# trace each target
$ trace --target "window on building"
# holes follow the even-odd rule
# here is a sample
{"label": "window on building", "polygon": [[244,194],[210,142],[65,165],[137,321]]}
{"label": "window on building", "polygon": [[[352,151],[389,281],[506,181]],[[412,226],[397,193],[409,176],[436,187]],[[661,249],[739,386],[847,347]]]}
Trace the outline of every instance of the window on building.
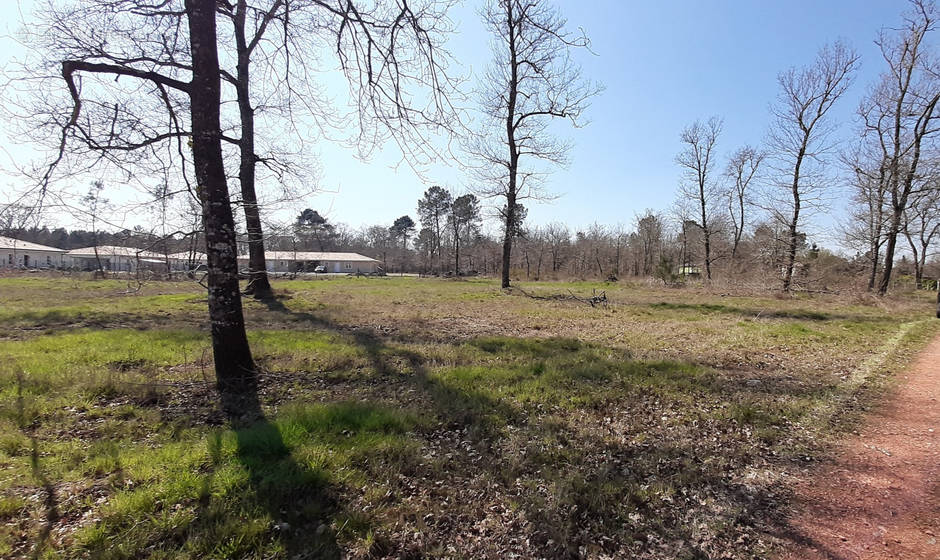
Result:
{"label": "window on building", "polygon": [[47,264],[47,266],[52,266],[52,257],[47,255],[47,260],[46,258]]}
{"label": "window on building", "polygon": [[346,264],[345,262],[345,269],[350,270],[352,269],[352,263],[347,262]]}
{"label": "window on building", "polygon": [[8,254],[8,264],[12,265],[14,262],[14,255],[12,254]]}

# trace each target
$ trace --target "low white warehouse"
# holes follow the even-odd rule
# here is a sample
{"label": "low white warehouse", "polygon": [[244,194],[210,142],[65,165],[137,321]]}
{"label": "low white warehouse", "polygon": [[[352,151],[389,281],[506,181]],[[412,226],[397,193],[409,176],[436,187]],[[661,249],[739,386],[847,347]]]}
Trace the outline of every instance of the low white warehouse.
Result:
{"label": "low white warehouse", "polygon": [[3,261],[0,265],[5,268],[61,268],[69,266],[65,254],[65,250],[10,238],[0,236],[0,257]]}
{"label": "low white warehouse", "polygon": [[167,260],[164,255],[134,248],[114,246],[97,246],[70,250],[66,254],[68,261],[67,266],[76,269],[89,271],[101,269],[107,271],[113,271],[132,272],[141,269],[157,270],[166,271]]}
{"label": "low white warehouse", "polygon": [[[101,269],[107,271],[133,272],[139,269],[144,269],[164,272],[168,269],[175,271],[195,270],[206,263],[206,254],[197,252],[184,252],[166,255],[129,247],[111,246],[88,247],[70,250],[60,249],[0,236],[0,266],[8,268],[67,268],[90,271]],[[266,269],[271,272],[287,273],[298,272],[321,272],[325,273],[370,274],[378,272],[380,261],[357,253],[344,252],[274,251],[266,251]],[[239,268],[245,270],[248,266],[248,255],[239,255],[238,260]]]}
{"label": "low white warehouse", "polygon": [[[271,272],[317,272],[340,273],[374,273],[378,271],[380,261],[357,253],[343,252],[276,251],[266,251],[266,269]],[[240,255],[238,259],[240,268],[248,268],[248,255]]]}

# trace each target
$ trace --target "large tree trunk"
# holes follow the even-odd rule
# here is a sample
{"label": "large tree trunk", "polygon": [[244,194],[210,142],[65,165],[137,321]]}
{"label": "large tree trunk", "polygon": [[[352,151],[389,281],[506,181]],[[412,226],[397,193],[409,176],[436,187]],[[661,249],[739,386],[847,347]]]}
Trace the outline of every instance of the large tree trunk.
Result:
{"label": "large tree trunk", "polygon": [[799,212],[798,205],[794,211],[792,220],[788,227],[788,242],[786,260],[786,266],[783,284],[783,292],[790,292],[792,285],[792,280],[795,264],[797,249],[798,232],[797,228]]}
{"label": "large tree trunk", "polygon": [[[440,224],[440,213],[435,209],[435,242],[437,254],[437,272],[440,276],[443,272],[442,243],[441,229]],[[433,263],[434,252],[433,246],[432,247],[431,259]]]}
{"label": "large tree trunk", "polygon": [[248,239],[249,259],[248,267],[250,280],[247,291],[258,299],[271,299],[273,293],[266,270],[264,240],[255,187],[256,172],[255,149],[254,110],[250,101],[249,78],[250,55],[245,37],[246,0],[239,0],[234,21],[238,55],[237,72],[237,96],[241,125],[239,178]]}
{"label": "large tree trunk", "polygon": [[891,227],[887,234],[885,247],[884,260],[884,264],[882,270],[882,275],[879,284],[877,293],[882,296],[886,294],[889,288],[893,267],[894,254],[896,249],[897,238],[901,225],[901,213],[895,209],[892,219]]}
{"label": "large tree trunk", "polygon": [[507,136],[506,140],[509,153],[508,180],[506,199],[505,234],[503,242],[502,255],[501,285],[503,289],[510,287],[511,254],[516,214],[517,176],[519,155],[515,135],[516,105],[519,85],[516,34],[516,26],[517,22],[514,17],[512,4],[506,4],[507,42],[509,48],[510,62],[510,75],[505,124]]}
{"label": "large tree trunk", "polygon": [[510,273],[512,242],[516,208],[514,192],[515,186],[515,179],[514,174],[511,170],[510,183],[510,194],[507,198],[507,206],[505,220],[505,233],[503,242],[502,253],[501,287],[505,289],[510,287]]}
{"label": "large tree trunk", "polygon": [[915,289],[920,289],[921,282],[923,274],[922,269],[922,256],[919,250],[906,226],[904,227],[904,235],[907,240],[912,252],[912,260],[915,272]]}
{"label": "large tree trunk", "polygon": [[235,229],[222,157],[220,119],[220,82],[214,0],[186,0],[186,8],[189,22],[193,69],[190,93],[194,165],[202,209],[208,260],[208,301],[216,378],[223,409],[231,419],[253,411],[257,404],[256,374],[246,335],[238,279]]}
{"label": "large tree trunk", "polygon": [[460,246],[459,233],[455,227],[455,232],[454,236],[455,242],[454,248],[455,246],[454,273],[455,277],[459,277],[459,264]]}
{"label": "large tree trunk", "polygon": [[704,180],[700,180],[700,192],[701,214],[704,248],[704,261],[706,276],[706,280],[711,280],[711,261],[710,230],[707,222],[706,205],[706,200],[704,190],[705,187]]}
{"label": "large tree trunk", "polygon": [[924,276],[924,272],[926,264],[926,258],[927,254],[928,246],[922,244],[919,260],[915,260],[916,269],[916,273],[915,277],[917,289],[921,289],[922,284]]}
{"label": "large tree trunk", "polygon": [[871,253],[872,253],[871,262],[867,287],[867,291],[870,292],[874,289],[877,276],[877,272],[880,258],[880,244],[878,245],[872,245],[870,249]]}
{"label": "large tree trunk", "polygon": [[735,222],[734,230],[733,244],[731,254],[731,265],[732,273],[736,272],[735,265],[737,261],[737,253],[743,233],[745,225],[745,219],[744,212],[745,212],[744,195],[738,197],[739,215],[739,220]]}
{"label": "large tree trunk", "polygon": [[783,285],[783,292],[789,292],[792,284],[792,278],[795,265],[797,246],[799,217],[801,208],[799,185],[802,161],[805,153],[807,142],[808,144],[808,133],[804,140],[795,162],[792,186],[792,194],[794,203],[792,216],[788,230],[789,237],[787,251],[787,261]]}

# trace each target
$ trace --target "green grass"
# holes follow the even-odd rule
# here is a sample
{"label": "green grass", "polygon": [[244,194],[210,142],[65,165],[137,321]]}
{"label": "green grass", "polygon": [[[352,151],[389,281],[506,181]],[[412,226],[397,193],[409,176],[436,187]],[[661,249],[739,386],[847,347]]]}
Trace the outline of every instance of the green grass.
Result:
{"label": "green grass", "polygon": [[876,305],[840,297],[794,298],[716,296],[705,291],[656,289],[606,283],[525,283],[525,291],[544,296],[607,290],[610,306],[594,308],[565,299],[540,300],[501,291],[495,281],[396,278],[277,282],[278,304],[246,303],[250,343],[262,373],[260,396],[266,419],[236,430],[223,423],[211,391],[213,376],[203,294],[192,284],[153,282],[131,296],[123,282],[33,277],[0,278],[0,521],[0,555],[81,558],[211,558],[448,556],[447,543],[459,542],[462,557],[498,557],[508,550],[524,556],[560,557],[583,554],[629,557],[659,549],[660,557],[711,557],[732,549],[741,558],[765,557],[774,540],[752,521],[780,516],[780,474],[825,451],[823,444],[847,428],[890,386],[891,374],[938,331],[927,297],[896,298]]}

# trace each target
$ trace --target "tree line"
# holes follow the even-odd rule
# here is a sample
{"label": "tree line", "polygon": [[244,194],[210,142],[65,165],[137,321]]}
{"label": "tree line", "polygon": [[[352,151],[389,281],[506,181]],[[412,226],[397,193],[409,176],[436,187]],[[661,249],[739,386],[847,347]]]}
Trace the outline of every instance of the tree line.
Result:
{"label": "tree line", "polygon": [[[912,0],[899,28],[882,28],[875,41],[882,57],[881,71],[857,106],[854,124],[856,139],[840,146],[833,137],[840,123],[833,121],[832,108],[840,102],[855,79],[860,56],[841,41],[821,48],[812,64],[782,72],[778,77],[779,95],[771,107],[772,122],[762,147],[740,146],[722,163],[717,150],[723,123],[717,116],[691,124],[680,133],[682,148],[675,161],[684,170],[677,205],[683,226],[693,224],[699,239],[699,259],[706,279],[712,279],[712,266],[718,258],[730,260],[729,270],[736,273],[740,244],[749,227],[753,238],[761,228],[773,233],[783,247],[782,262],[778,262],[781,290],[790,292],[807,258],[818,254],[801,250],[811,215],[834,212],[833,199],[843,186],[851,190],[850,214],[837,226],[844,245],[856,250],[855,265],[864,261],[868,289],[883,296],[890,288],[897,256],[906,240],[916,284],[920,285],[940,227],[940,147],[936,141],[940,128],[940,62],[932,42],[939,14],[933,1]],[[725,236],[731,245],[724,253],[714,251],[715,236]]]}

